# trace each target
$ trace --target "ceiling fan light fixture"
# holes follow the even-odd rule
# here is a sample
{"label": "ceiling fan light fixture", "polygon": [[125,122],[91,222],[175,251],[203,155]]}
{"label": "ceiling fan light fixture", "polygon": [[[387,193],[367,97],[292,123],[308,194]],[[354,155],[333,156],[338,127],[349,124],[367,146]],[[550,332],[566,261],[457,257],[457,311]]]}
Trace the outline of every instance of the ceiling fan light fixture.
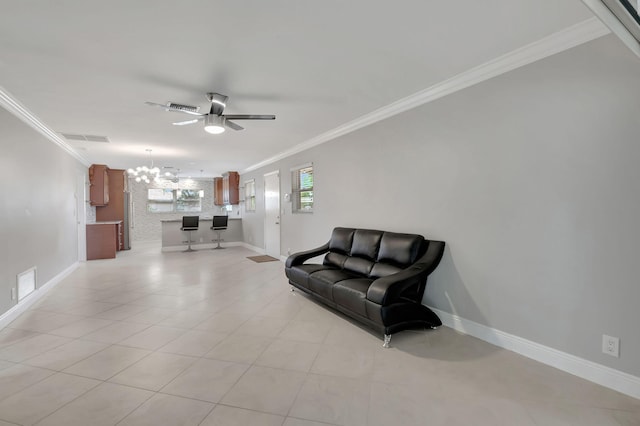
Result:
{"label": "ceiling fan light fixture", "polygon": [[220,134],[225,131],[224,122],[224,118],[216,115],[207,115],[205,118],[205,123],[204,130],[209,133],[214,134]]}

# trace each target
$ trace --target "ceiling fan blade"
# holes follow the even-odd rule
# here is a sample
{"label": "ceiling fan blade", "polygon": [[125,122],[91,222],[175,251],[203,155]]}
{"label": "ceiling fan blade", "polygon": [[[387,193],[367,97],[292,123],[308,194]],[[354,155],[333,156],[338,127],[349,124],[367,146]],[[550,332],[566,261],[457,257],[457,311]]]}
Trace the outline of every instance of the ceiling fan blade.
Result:
{"label": "ceiling fan blade", "polygon": [[225,115],[223,116],[227,119],[236,120],[275,120],[276,116],[274,115]]}
{"label": "ceiling fan blade", "polygon": [[243,130],[244,128],[237,124],[232,122],[227,119],[224,122],[226,126],[234,130]]}
{"label": "ceiling fan blade", "polygon": [[160,104],[146,101],[145,104],[165,109],[165,111],[169,111],[185,113],[191,115],[202,116],[207,115],[198,112],[201,107],[196,107],[187,105],[177,104],[172,102],[168,102],[165,104]]}
{"label": "ceiling fan blade", "polygon": [[203,118],[197,118],[195,119],[178,122],[171,123],[174,125],[179,126],[191,124],[195,123],[201,120]]}

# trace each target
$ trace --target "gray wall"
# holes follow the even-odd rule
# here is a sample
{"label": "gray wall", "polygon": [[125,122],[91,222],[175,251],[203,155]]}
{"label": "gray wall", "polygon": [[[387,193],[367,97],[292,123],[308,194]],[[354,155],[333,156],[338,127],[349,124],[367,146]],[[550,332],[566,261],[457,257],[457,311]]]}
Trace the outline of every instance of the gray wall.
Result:
{"label": "gray wall", "polygon": [[1,148],[0,165],[0,315],[17,303],[10,298],[11,287],[16,286],[16,275],[34,266],[37,266],[37,285],[43,285],[73,264],[78,260],[75,192],[77,175],[87,174],[87,168],[53,143],[49,141],[4,109],[0,107],[0,144]]}
{"label": "gray wall", "polygon": [[[306,162],[314,162],[315,212],[311,215],[291,214],[291,204],[282,200],[283,214],[281,224],[282,254],[323,244],[334,226],[349,226],[418,233],[448,242],[443,262],[430,278],[424,303],[468,319],[640,377],[640,345],[636,325],[640,323],[637,246],[640,239],[640,142],[638,135],[640,115],[640,62],[611,35],[509,73],[241,176],[241,181],[256,178],[259,211],[244,216],[245,241],[263,245],[263,173],[281,170],[281,195],[291,190],[290,168]],[[600,353],[602,333],[621,337],[621,357],[617,359]]]}

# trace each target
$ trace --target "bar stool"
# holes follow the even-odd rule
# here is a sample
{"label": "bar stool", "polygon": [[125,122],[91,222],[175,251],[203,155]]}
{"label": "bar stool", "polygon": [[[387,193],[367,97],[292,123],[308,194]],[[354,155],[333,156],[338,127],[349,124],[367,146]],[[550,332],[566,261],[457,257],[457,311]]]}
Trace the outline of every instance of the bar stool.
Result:
{"label": "bar stool", "polygon": [[228,223],[228,216],[213,216],[213,221],[212,225],[210,229],[215,231],[217,234],[217,240],[212,240],[213,242],[217,242],[217,246],[213,249],[225,249],[220,245],[221,239],[221,231],[226,230]]}
{"label": "bar stool", "polygon": [[181,230],[189,232],[188,248],[183,252],[187,252],[196,251],[191,248],[191,241],[192,243],[191,234],[192,231],[197,231],[199,226],[199,216],[183,216],[182,221],[182,225]]}

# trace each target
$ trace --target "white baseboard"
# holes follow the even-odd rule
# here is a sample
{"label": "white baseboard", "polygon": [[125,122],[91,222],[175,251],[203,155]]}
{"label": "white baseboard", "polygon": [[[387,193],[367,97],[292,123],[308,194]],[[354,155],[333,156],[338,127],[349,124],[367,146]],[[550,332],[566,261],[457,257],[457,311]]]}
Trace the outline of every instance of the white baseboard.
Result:
{"label": "white baseboard", "polygon": [[524,356],[590,381],[636,398],[640,398],[640,377],[631,375],[540,344],[460,317],[456,315],[430,307],[440,318],[445,326],[480,339],[499,347],[512,351]]}
{"label": "white baseboard", "polygon": [[68,275],[78,268],[80,262],[76,262],[67,268],[42,285],[38,286],[36,290],[30,294],[14,306],[0,316],[0,330],[9,324],[45,295]]}

